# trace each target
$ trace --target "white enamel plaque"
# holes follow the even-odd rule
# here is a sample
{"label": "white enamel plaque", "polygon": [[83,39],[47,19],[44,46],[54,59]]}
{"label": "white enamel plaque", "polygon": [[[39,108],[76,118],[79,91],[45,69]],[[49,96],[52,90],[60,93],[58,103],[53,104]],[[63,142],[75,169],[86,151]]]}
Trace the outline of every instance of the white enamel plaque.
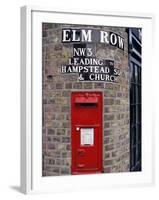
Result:
{"label": "white enamel plaque", "polygon": [[94,143],[94,129],[92,128],[81,128],[81,135],[80,133],[81,139],[80,137],[81,141],[81,145],[93,145]]}

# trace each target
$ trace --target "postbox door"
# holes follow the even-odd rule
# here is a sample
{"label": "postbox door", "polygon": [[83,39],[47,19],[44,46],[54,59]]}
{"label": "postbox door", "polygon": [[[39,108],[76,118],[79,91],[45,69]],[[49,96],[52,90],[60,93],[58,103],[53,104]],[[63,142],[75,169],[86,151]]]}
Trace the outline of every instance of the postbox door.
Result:
{"label": "postbox door", "polygon": [[72,95],[72,151],[72,174],[93,173],[98,173],[102,171],[102,93],[100,92],[73,92]]}

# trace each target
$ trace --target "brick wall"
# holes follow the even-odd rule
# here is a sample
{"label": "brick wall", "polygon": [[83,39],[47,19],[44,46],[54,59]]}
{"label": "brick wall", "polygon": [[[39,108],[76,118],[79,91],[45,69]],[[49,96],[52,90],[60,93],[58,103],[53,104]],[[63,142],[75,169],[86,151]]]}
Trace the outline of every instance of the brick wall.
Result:
{"label": "brick wall", "polygon": [[79,82],[77,74],[69,75],[71,74],[60,74],[61,65],[67,65],[69,57],[72,57],[72,51],[73,47],[71,43],[63,44],[61,42],[61,32],[62,28],[83,28],[84,26],[44,23],[42,29],[43,36],[42,41],[42,54],[43,58],[42,61],[43,79],[42,83],[43,87],[43,92],[42,96],[43,102],[43,120],[42,141],[43,168],[42,172],[44,176],[71,174],[71,96],[71,91],[86,91],[84,90],[102,91],[104,96],[103,115],[103,169],[105,173],[114,172],[120,172],[129,171],[129,84],[128,61],[127,34],[124,28],[93,26],[87,26],[86,28],[96,29],[101,30],[112,31],[120,35],[125,38],[125,46],[124,51],[112,46],[99,43],[95,43],[93,44],[96,49],[96,56],[100,58],[109,59],[113,59],[116,67],[120,68],[120,75],[118,78],[118,83],[98,82]]}

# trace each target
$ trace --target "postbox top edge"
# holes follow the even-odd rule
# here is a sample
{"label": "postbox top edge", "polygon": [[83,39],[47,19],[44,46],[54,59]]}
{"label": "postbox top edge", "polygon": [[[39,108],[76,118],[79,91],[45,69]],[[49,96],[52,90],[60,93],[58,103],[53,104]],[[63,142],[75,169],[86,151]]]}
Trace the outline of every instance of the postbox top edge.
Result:
{"label": "postbox top edge", "polygon": [[76,97],[75,99],[75,103],[98,103],[98,98],[96,97],[87,97],[89,98],[83,97]]}
{"label": "postbox top edge", "polygon": [[100,91],[78,91],[80,92],[76,91],[72,91],[72,95],[73,94],[76,96],[86,96],[84,95],[88,94],[88,96],[97,96],[95,97],[102,95],[102,92]]}

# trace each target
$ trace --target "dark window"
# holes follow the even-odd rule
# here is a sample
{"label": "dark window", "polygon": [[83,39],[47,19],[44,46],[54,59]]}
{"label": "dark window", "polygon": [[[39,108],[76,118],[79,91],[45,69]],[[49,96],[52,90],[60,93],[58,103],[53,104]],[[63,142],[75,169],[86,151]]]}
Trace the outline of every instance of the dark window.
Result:
{"label": "dark window", "polygon": [[141,171],[141,138],[142,140],[141,133],[141,83],[141,52],[142,48],[141,41],[141,29],[137,28],[132,28],[134,29],[129,28],[131,29],[128,29],[129,39],[129,61],[130,81],[130,171]]}

